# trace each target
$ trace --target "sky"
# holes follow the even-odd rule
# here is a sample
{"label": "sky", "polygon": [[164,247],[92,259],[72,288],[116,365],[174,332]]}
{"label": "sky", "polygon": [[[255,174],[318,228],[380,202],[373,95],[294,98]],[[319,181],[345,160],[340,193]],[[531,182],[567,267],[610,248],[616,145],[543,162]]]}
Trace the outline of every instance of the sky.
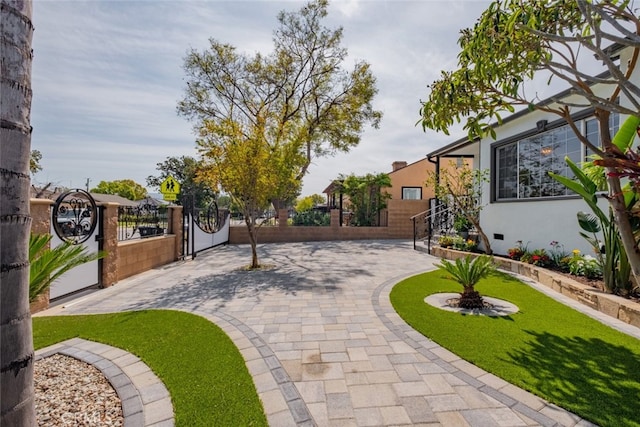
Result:
{"label": "sky", "polygon": [[[299,1],[94,0],[85,1],[34,0],[34,25],[32,79],[33,95],[31,122],[33,129],[32,148],[42,152],[41,171],[34,176],[33,183],[76,188],[95,187],[101,181],[132,179],[145,187],[148,175],[159,175],[156,165],[171,156],[197,156],[192,124],[176,113],[177,102],[183,97],[185,84],[183,66],[184,57],[189,49],[205,50],[211,38],[234,45],[241,52],[252,55],[258,52],[268,54],[272,49],[272,35],[277,26],[277,12],[298,10],[304,3]],[[302,195],[320,193],[339,175],[390,172],[393,161],[416,162],[428,153],[465,135],[460,126],[453,128],[450,136],[430,131],[424,132],[418,123],[420,102],[428,97],[430,83],[438,79],[441,71],[456,69],[459,31],[472,25],[491,2],[487,0],[395,0],[332,0],[324,24],[331,28],[343,26],[343,45],[350,53],[343,66],[350,70],[358,59],[369,62],[377,81],[378,93],[373,102],[374,108],[384,113],[379,129],[367,128],[362,135],[360,145],[347,153],[315,160],[303,182]],[[155,194],[160,189],[147,187]]]}

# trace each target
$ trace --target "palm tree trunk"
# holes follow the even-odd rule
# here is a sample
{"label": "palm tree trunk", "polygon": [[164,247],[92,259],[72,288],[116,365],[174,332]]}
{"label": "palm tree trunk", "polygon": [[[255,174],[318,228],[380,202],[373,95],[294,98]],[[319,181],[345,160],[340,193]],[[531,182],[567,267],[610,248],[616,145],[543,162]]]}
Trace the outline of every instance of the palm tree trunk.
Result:
{"label": "palm tree trunk", "polygon": [[30,147],[31,75],[32,5],[30,0],[0,0],[0,20],[1,26],[0,49],[2,54],[0,76],[0,192],[2,199],[0,206],[0,320],[1,337],[0,356],[0,426],[32,426],[36,424],[33,379],[33,345],[28,293],[29,276],[28,245],[31,223],[29,200],[30,183],[29,174]]}

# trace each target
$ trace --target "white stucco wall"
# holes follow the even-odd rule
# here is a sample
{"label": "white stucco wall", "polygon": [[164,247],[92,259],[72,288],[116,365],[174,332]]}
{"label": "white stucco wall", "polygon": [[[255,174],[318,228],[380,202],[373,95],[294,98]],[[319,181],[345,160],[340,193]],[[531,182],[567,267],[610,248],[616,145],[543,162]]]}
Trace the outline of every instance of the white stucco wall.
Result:
{"label": "white stucco wall", "polygon": [[[556,241],[563,245],[566,252],[578,249],[587,254],[592,254],[591,245],[579,235],[580,229],[577,220],[577,211],[591,212],[590,208],[580,197],[556,199],[525,199],[509,202],[490,202],[491,182],[483,185],[483,209],[481,213],[481,224],[490,241],[494,253],[504,255],[508,249],[516,246],[516,241],[520,240],[531,249],[551,249],[550,242]],[[490,138],[480,141],[479,169],[489,169],[491,165],[491,147],[505,139],[536,128],[536,121],[546,120],[550,123],[559,119],[556,115],[535,111],[505,124],[496,130],[498,135],[496,141]],[[606,212],[608,205],[606,199],[602,198],[599,205]],[[503,234],[503,240],[494,239],[494,234]]]}

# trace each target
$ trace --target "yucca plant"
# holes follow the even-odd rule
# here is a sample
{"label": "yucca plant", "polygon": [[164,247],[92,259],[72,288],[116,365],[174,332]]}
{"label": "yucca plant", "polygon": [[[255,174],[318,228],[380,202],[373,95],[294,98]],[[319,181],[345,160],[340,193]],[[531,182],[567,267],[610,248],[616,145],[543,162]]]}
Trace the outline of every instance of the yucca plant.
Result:
{"label": "yucca plant", "polygon": [[47,247],[52,237],[51,235],[41,235],[31,234],[29,244],[30,277],[29,284],[29,301],[32,302],[39,295],[43,292],[56,280],[66,272],[79,265],[105,257],[105,252],[88,253],[85,247],[65,241],[54,248]]}
{"label": "yucca plant", "polygon": [[484,307],[484,302],[481,295],[474,288],[478,281],[492,273],[495,269],[492,258],[486,255],[482,255],[472,260],[470,254],[464,258],[457,258],[454,263],[447,260],[441,260],[440,264],[435,264],[438,268],[445,271],[451,275],[456,282],[460,283],[463,287],[463,291],[460,295],[459,304],[459,308],[476,309],[480,309]]}

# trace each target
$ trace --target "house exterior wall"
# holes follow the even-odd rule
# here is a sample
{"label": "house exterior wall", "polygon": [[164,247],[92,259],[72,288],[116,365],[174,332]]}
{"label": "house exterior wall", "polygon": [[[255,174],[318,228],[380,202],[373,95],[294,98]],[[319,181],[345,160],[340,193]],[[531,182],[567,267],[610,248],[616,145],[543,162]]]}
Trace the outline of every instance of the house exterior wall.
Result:
{"label": "house exterior wall", "polygon": [[402,187],[422,187],[422,200],[427,200],[435,196],[432,188],[427,187],[426,183],[428,172],[435,172],[435,164],[428,161],[428,159],[424,158],[392,172],[388,174],[391,179],[392,184],[392,188],[385,188],[384,190],[391,195],[391,200],[402,200]]}
{"label": "house exterior wall", "polygon": [[[585,254],[592,254],[592,249],[588,242],[579,235],[580,230],[576,215],[580,211],[591,213],[590,207],[578,196],[572,196],[553,198],[538,198],[509,201],[491,201],[491,190],[495,183],[495,171],[492,171],[491,182],[483,184],[482,199],[483,208],[480,217],[483,230],[489,238],[494,252],[498,254],[506,254],[508,249],[515,246],[519,240],[530,249],[551,249],[550,242],[558,241],[568,253],[577,248]],[[481,141],[478,166],[481,169],[493,169],[493,147],[507,139],[536,129],[536,123],[541,120],[547,120],[550,126],[559,119],[553,114],[537,111],[533,111],[507,123],[496,129],[497,139],[486,138]],[[602,196],[598,204],[604,210],[608,209],[608,202]],[[495,235],[503,235],[502,239]]]}

